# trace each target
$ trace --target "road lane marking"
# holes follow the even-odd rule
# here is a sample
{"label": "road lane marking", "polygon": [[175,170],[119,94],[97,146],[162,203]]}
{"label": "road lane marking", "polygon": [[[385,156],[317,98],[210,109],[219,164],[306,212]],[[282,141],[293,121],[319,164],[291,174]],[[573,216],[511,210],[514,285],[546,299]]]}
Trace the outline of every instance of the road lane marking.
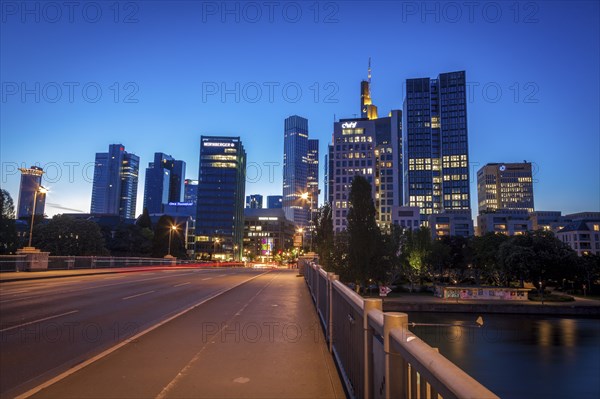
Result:
{"label": "road lane marking", "polygon": [[138,294],[129,296],[122,298],[122,300],[126,300],[134,298],[145,295],[156,292],[153,289],[152,291],[148,291],[143,293]]}
{"label": "road lane marking", "polygon": [[184,282],[186,283],[182,283],[172,286],[174,287],[178,287],[186,285],[191,284],[191,282]]}
{"label": "road lane marking", "polygon": [[212,279],[212,277],[207,277],[209,278],[204,278],[200,280],[203,281],[204,281]]}
{"label": "road lane marking", "polygon": [[270,272],[266,271],[243,281],[230,287],[218,291],[212,295],[189,307],[148,328],[110,348],[91,358],[83,362],[78,364],[55,377],[37,386],[22,394],[15,397],[15,399],[23,399],[28,398],[48,387],[56,383],[97,361],[116,351],[122,347],[154,330],[184,314],[223,294]]}
{"label": "road lane marking", "polygon": [[75,310],[67,312],[61,314],[55,315],[32,321],[15,326],[10,327],[0,330],[0,333],[33,324],[48,320],[75,313],[79,312],[79,310]]}
{"label": "road lane marking", "polygon": [[[161,391],[154,399],[163,399],[167,397],[172,389],[176,387],[180,380],[187,376],[189,371],[192,367],[200,358],[205,349],[210,345],[206,343],[179,372]],[[215,335],[221,334],[224,329],[228,327],[231,321],[240,316],[243,312],[265,289],[269,287],[274,279],[278,277],[276,274],[269,282],[257,292],[240,308],[236,314],[227,321]]]}
{"label": "road lane marking", "polygon": [[220,277],[227,276],[227,274],[221,274],[215,277]]}

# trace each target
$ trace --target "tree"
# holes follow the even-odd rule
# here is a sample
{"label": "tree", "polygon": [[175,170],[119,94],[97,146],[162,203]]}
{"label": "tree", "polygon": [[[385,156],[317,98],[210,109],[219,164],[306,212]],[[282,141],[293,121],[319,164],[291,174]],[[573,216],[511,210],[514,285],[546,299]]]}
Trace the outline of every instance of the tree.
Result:
{"label": "tree", "polygon": [[499,249],[503,243],[509,240],[509,237],[503,234],[491,233],[486,233],[485,235],[473,238],[472,242],[473,254],[473,264],[481,279],[486,283],[490,283],[496,285],[502,285],[501,273],[502,274],[498,258]]}
{"label": "tree", "polygon": [[83,219],[78,219],[64,215],[56,215],[47,223],[34,225],[33,242],[35,246],[55,256],[83,256],[106,255],[107,251],[104,245],[104,239],[100,227],[95,223],[91,221]]}
{"label": "tree", "polygon": [[432,241],[431,240],[431,234],[429,228],[425,227],[421,227],[417,230],[413,230],[409,229],[405,230],[405,242],[402,250],[404,262],[404,274],[410,283],[410,291],[412,292],[415,282],[422,279],[427,270],[427,261],[430,255]]}
{"label": "tree", "polygon": [[319,257],[319,261],[325,270],[332,271],[333,269],[334,233],[333,229],[332,210],[329,203],[325,203],[320,209],[317,217],[315,230],[316,234],[315,238],[317,251]]}
{"label": "tree", "polygon": [[584,292],[592,294],[594,293],[594,286],[600,283],[600,255],[583,255],[577,259],[577,266],[574,275],[575,279],[581,287],[586,286]]}
{"label": "tree", "polygon": [[172,231],[172,226],[176,225],[174,220],[171,216],[163,215],[157,222],[155,227],[153,240],[152,253],[152,257],[163,257],[168,254],[169,244],[169,238],[171,242],[171,255],[178,258],[184,258],[187,256],[185,248],[185,237],[184,226],[178,226],[177,230]]}
{"label": "tree", "polygon": [[381,233],[376,222],[376,212],[371,193],[371,185],[364,177],[356,175],[353,179],[349,196],[349,209],[347,217],[348,245],[348,263],[349,271],[353,281],[360,285],[365,284],[375,274],[374,269],[378,266],[377,259],[379,242],[381,239]]}
{"label": "tree", "polygon": [[137,225],[119,224],[111,235],[111,237],[108,241],[107,246],[113,256],[137,256],[141,257],[150,256],[152,249],[153,232],[147,228],[142,228]]}
{"label": "tree", "polygon": [[0,189],[0,254],[8,254],[13,253],[16,251],[18,243],[18,239],[15,222],[15,214],[13,201],[10,195],[6,190]]}
{"label": "tree", "polygon": [[141,228],[146,228],[151,230],[152,228],[152,224],[150,216],[147,208],[144,208],[142,215],[136,220],[136,225]]}

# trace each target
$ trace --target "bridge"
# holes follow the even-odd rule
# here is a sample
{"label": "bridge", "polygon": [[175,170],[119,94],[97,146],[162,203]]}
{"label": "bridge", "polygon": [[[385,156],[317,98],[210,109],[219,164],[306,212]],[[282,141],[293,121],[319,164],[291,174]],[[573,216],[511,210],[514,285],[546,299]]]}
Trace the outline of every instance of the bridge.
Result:
{"label": "bridge", "polygon": [[[407,330],[405,314],[381,313],[381,301],[361,297],[307,259],[298,262],[304,278],[298,278],[296,270],[178,266],[129,269],[74,270],[22,273],[10,280],[5,272],[0,284],[0,340],[3,346],[0,361],[0,397],[44,398],[153,397],[345,398],[378,398],[497,397]],[[58,278],[29,279],[42,273]]]}

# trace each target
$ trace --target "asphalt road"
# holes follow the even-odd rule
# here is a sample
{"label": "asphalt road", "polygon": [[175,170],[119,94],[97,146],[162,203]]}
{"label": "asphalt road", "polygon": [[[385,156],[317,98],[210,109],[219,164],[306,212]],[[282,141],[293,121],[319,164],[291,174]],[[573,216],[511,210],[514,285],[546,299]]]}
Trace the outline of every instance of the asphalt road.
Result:
{"label": "asphalt road", "polygon": [[251,279],[266,271],[247,269],[180,269],[104,275],[85,276],[3,283],[0,288],[0,397],[13,397],[42,383],[178,313]]}

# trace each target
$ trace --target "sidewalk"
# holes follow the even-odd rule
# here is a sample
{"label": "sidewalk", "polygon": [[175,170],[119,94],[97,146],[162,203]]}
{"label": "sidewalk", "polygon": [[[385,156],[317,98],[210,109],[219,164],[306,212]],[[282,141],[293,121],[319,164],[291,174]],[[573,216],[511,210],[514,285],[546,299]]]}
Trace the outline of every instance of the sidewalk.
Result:
{"label": "sidewalk", "polygon": [[86,398],[109,397],[199,398],[345,398],[344,392],[332,357],[328,351],[317,316],[304,280],[296,277],[296,271],[276,270],[262,275],[195,308],[49,386],[33,396],[37,398]]}

